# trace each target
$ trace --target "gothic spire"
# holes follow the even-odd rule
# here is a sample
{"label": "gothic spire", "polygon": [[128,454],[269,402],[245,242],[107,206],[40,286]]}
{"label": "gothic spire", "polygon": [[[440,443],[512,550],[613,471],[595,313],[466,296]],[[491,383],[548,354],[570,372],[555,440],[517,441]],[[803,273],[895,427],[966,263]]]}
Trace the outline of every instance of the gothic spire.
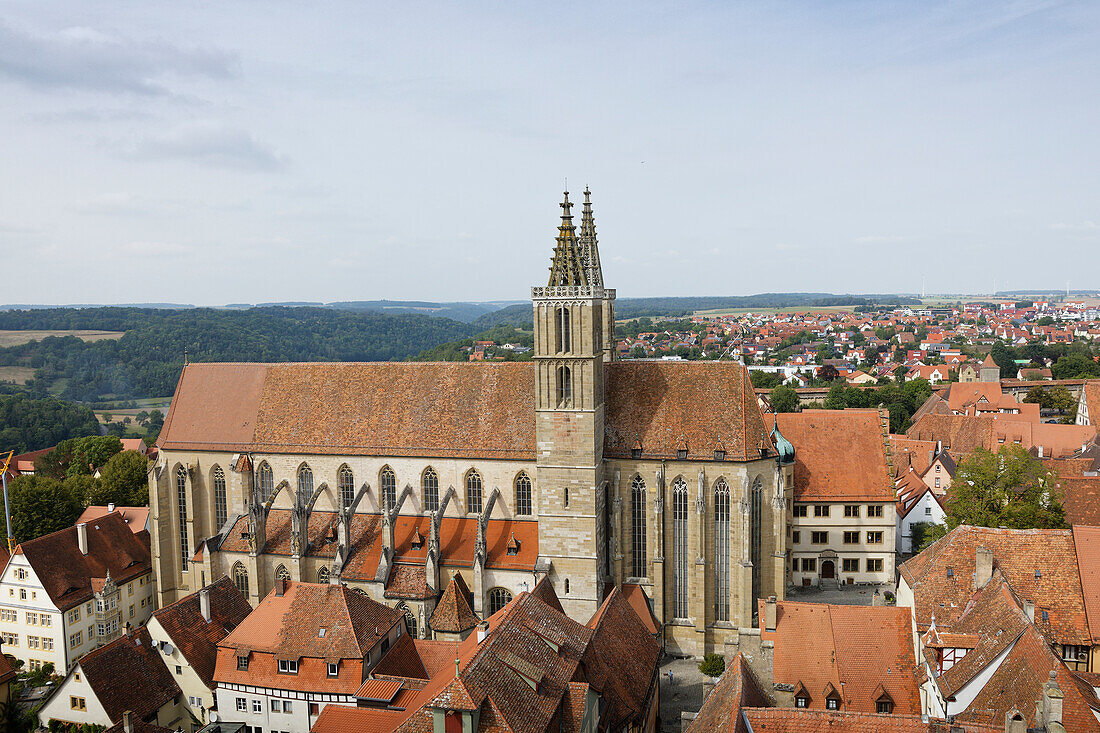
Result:
{"label": "gothic spire", "polygon": [[584,200],[579,237],[581,260],[586,273],[588,284],[594,287],[603,287],[602,269],[600,264],[597,239],[592,208],[590,198],[590,192],[587,186],[584,192]]}
{"label": "gothic spire", "polygon": [[563,211],[550,271],[549,287],[562,286],[589,286],[589,282],[584,264],[581,257],[580,248],[572,221],[571,204],[566,190],[563,201],[560,205]]}

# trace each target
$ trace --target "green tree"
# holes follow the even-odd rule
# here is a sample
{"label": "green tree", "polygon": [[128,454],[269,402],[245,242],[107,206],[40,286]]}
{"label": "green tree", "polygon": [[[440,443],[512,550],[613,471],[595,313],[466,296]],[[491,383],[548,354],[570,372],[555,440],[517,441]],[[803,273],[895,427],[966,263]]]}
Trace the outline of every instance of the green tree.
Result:
{"label": "green tree", "polygon": [[708,653],[698,665],[699,671],[703,674],[710,677],[718,677],[722,675],[725,670],[725,661],[723,655],[716,653]]}
{"label": "green tree", "polygon": [[750,380],[754,388],[762,389],[765,388],[775,388],[783,383],[783,377],[781,374],[771,373],[759,370],[752,370],[750,373]]}
{"label": "green tree", "polygon": [[66,477],[62,482],[65,489],[81,506],[87,506],[94,503],[93,499],[99,490],[100,480],[90,475],[78,475],[76,476]]}
{"label": "green tree", "polygon": [[996,454],[980,447],[960,463],[947,500],[947,525],[951,530],[962,524],[990,527],[1006,527],[1014,529],[1043,528],[1061,528],[1066,526],[1064,512],[1056,487],[1057,474],[1049,469],[1018,445],[1003,445]]}
{"label": "green tree", "polygon": [[771,391],[770,399],[773,410],[777,413],[786,413],[798,411],[799,403],[799,398],[795,389],[786,385],[779,385]]}
{"label": "green tree", "polygon": [[83,505],[73,497],[60,481],[51,478],[35,476],[17,476],[9,484],[13,531],[18,542],[26,541],[73,525],[83,509]]}
{"label": "green tree", "polygon": [[1076,407],[1078,402],[1064,385],[1058,385],[1049,390],[1049,398],[1050,408],[1058,410],[1062,415]]}
{"label": "green tree", "polygon": [[1036,385],[1028,390],[1022,402],[1039,404],[1042,409],[1049,409],[1051,406],[1051,398],[1048,392],[1041,385]]}
{"label": "green tree", "polygon": [[1052,368],[1052,374],[1055,379],[1067,379],[1100,377],[1100,364],[1090,357],[1083,354],[1069,354],[1058,359]]}
{"label": "green tree", "polygon": [[631,358],[640,359],[646,357],[646,353],[645,348],[639,345],[635,345],[631,350],[630,354]]}
{"label": "green tree", "polygon": [[1041,327],[1049,326],[1053,325],[1055,321],[1053,317],[1049,316],[1043,316],[1037,320],[1037,325]]}
{"label": "green tree", "polygon": [[61,480],[67,476],[90,475],[94,468],[102,467],[111,457],[122,450],[121,440],[116,436],[100,436],[96,435],[62,441],[53,450],[36,460],[36,474]]}
{"label": "green tree", "polygon": [[100,488],[95,500],[88,502],[98,505],[112,503],[124,506],[144,506],[148,504],[148,458],[135,451],[123,451],[110,458],[100,471]]}

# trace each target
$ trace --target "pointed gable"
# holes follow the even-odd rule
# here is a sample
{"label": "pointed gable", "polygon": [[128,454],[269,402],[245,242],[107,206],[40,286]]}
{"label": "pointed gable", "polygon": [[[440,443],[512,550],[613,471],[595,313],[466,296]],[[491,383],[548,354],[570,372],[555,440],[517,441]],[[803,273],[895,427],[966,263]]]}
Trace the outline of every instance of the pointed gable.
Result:
{"label": "pointed gable", "polygon": [[460,573],[456,573],[448,584],[429,620],[430,627],[435,631],[451,633],[461,633],[472,629],[480,620],[471,608],[469,600],[470,592]]}

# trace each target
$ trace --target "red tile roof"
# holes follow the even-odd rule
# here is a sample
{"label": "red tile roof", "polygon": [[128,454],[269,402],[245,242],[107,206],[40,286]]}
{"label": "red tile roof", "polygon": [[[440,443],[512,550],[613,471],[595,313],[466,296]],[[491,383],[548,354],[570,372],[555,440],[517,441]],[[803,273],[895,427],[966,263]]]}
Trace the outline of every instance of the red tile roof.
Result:
{"label": "red tile roof", "polygon": [[443,594],[432,613],[429,624],[434,631],[453,633],[460,633],[473,628],[479,621],[470,604],[471,594],[460,573],[456,573],[448,584]]}
{"label": "red tile roof", "polygon": [[741,654],[737,655],[727,663],[725,670],[685,733],[747,733],[748,729],[742,718],[742,709],[752,706],[765,706],[770,703]]}
{"label": "red tile roof", "polygon": [[159,653],[151,644],[151,638],[146,628],[142,627],[129,635],[125,635],[81,657],[78,665],[112,723],[120,721],[125,710],[133,711],[135,719],[145,719],[182,692],[165,665]]}
{"label": "red tile roof", "polygon": [[376,679],[368,678],[353,695],[356,697],[365,700],[377,702],[391,702],[396,696],[403,684],[397,680]]}
{"label": "red tile roof", "polygon": [[[529,363],[408,363],[191,364],[184,368],[157,446],[163,449],[354,455],[454,456],[533,460],[536,452],[534,422],[534,366]],[[725,443],[728,461],[757,459],[765,428],[745,367],[731,362],[617,362],[606,365],[605,453],[629,457],[631,444],[640,439],[646,456],[675,458],[677,441],[687,442],[689,457],[711,460],[718,440]]]}
{"label": "red tile roof", "polygon": [[[1086,621],[1085,606],[1072,530],[1020,530],[996,529],[962,525],[899,567],[900,576],[914,592],[916,621],[922,629],[929,626],[933,612],[939,625],[949,629],[962,614],[975,590],[973,583],[977,548],[982,547],[993,552],[994,560],[1020,598],[1034,602],[1037,616],[1044,610],[1048,612],[1050,631],[1059,643],[1088,644],[1092,638]],[[947,568],[952,568],[952,575],[948,577]]]}
{"label": "red tile roof", "polygon": [[133,534],[120,514],[113,513],[86,525],[88,554],[83,556],[78,545],[78,529],[74,526],[19,544],[15,551],[24,555],[33,568],[56,607],[63,612],[93,598],[93,581],[106,579],[108,572],[116,584],[120,585],[151,572],[149,541],[148,533]]}
{"label": "red tile roof", "polygon": [[845,710],[860,712],[876,712],[877,687],[883,687],[891,697],[898,714],[920,714],[920,703],[911,635],[911,616],[908,608],[829,605],[816,603],[777,602],[777,623],[775,631],[766,631],[763,625],[765,601],[759,600],[761,639],[774,642],[773,661],[773,682],[794,685],[802,683],[811,693],[810,708],[825,709],[825,695],[821,692],[830,684],[839,691],[843,690],[842,705]]}
{"label": "red tile roof", "polygon": [[209,594],[210,620],[206,620],[202,617],[199,591],[187,596],[157,611],[153,615],[164,629],[173,643],[208,688],[214,689],[214,675],[217,656],[217,645],[252,612],[251,606],[229,577],[223,577],[205,588]]}
{"label": "red tile roof", "polygon": [[806,410],[800,413],[784,413],[776,416],[780,433],[795,446],[794,497],[796,501],[857,499],[864,500],[895,501],[895,491],[887,460],[885,443],[879,413],[875,410]]}
{"label": "red tile roof", "polygon": [[1093,645],[1100,644],[1100,526],[1075,526],[1072,531],[1078,569],[1088,625],[1092,638]]}
{"label": "red tile roof", "polygon": [[[115,506],[114,511],[122,515],[126,523],[135,534],[148,528],[149,507],[123,507]],[[74,524],[87,523],[109,514],[107,506],[88,506]]]}
{"label": "red tile roof", "polygon": [[[864,713],[805,710],[790,708],[757,708],[743,708],[744,717],[750,722],[752,733],[938,733],[944,729],[942,721],[930,720],[926,721],[914,716],[868,714]],[[1003,733],[1004,727],[981,725],[970,723],[960,723],[949,726],[953,733]]]}

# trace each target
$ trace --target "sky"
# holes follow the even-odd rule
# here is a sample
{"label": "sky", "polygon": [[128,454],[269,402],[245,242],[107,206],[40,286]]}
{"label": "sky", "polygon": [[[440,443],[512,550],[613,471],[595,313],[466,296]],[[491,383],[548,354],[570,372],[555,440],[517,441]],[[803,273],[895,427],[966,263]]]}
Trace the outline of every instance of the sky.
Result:
{"label": "sky", "polygon": [[606,282],[622,297],[813,291],[971,293],[1014,288],[1100,288],[1100,2],[847,2],[370,2],[1,1],[0,6],[0,250],[9,271],[1,303],[237,303],[362,300],[521,300],[545,282],[565,185],[576,199],[590,185]]}

